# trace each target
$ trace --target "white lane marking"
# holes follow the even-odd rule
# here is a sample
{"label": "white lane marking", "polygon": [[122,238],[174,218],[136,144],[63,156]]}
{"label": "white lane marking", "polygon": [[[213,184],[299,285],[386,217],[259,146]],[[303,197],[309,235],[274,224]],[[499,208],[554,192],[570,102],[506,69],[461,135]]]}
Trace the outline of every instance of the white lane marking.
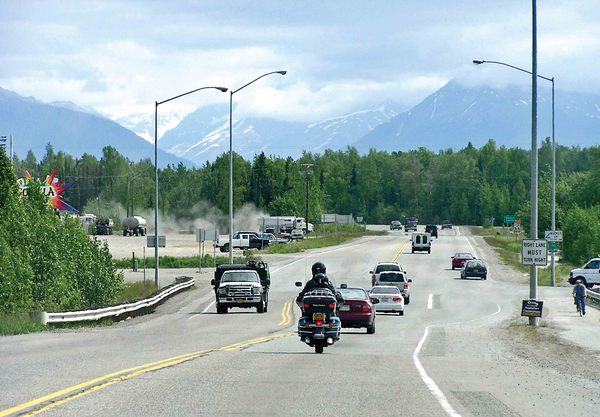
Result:
{"label": "white lane marking", "polygon": [[427,309],[432,309],[433,307],[433,294],[429,294],[427,306]]}
{"label": "white lane marking", "polygon": [[460,234],[461,236],[460,231],[459,227],[455,227],[456,232],[456,236],[460,236]]}
{"label": "white lane marking", "polygon": [[487,319],[493,317],[501,312],[501,308],[499,304],[496,303],[497,309],[497,311],[487,316],[475,318],[476,319],[472,319],[465,321],[453,322],[447,323],[443,323],[444,327],[446,325],[457,325],[475,322],[480,320]]}
{"label": "white lane marking", "polygon": [[201,314],[203,314],[207,312],[215,303],[215,301],[212,301],[202,312]]}
{"label": "white lane marking", "polygon": [[413,361],[423,381],[429,390],[447,414],[452,417],[461,417],[461,415],[455,411],[448,401],[443,393],[432,378],[428,376],[418,357],[421,349],[428,335],[429,329],[430,326],[427,326],[423,336],[419,342],[413,354]]}
{"label": "white lane marking", "polygon": [[478,257],[475,250],[470,241],[468,238],[468,237],[465,236],[465,238],[468,244],[472,251],[473,254],[477,259]]}

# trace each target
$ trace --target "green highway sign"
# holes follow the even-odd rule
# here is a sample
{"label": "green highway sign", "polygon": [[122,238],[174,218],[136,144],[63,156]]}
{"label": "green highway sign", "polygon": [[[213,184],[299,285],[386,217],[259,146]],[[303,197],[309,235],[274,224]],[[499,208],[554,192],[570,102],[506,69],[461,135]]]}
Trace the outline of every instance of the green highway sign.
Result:
{"label": "green highway sign", "polygon": [[548,252],[551,253],[557,253],[558,251],[558,242],[553,241],[549,241],[548,244]]}
{"label": "green highway sign", "polygon": [[511,215],[504,215],[504,223],[507,224],[515,223],[517,220],[517,215],[515,214]]}

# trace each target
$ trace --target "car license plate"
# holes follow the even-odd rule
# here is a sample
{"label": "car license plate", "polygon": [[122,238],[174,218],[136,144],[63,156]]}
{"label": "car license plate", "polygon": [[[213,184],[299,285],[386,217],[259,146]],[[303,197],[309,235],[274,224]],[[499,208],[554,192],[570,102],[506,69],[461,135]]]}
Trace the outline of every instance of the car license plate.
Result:
{"label": "car license plate", "polygon": [[350,309],[350,305],[347,305],[345,304],[340,306],[340,311],[349,311]]}
{"label": "car license plate", "polygon": [[473,272],[479,272],[479,270],[478,269],[474,269]]}
{"label": "car license plate", "polygon": [[236,299],[236,303],[242,303],[245,301],[242,299]]}

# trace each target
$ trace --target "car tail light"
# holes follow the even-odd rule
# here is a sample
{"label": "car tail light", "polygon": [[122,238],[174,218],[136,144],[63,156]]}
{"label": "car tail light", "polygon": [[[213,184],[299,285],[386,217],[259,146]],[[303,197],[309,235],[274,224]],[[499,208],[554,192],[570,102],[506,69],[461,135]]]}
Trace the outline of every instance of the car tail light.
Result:
{"label": "car tail light", "polygon": [[374,282],[376,280],[376,276],[374,273],[372,276],[372,281]]}
{"label": "car tail light", "polygon": [[335,308],[335,304],[333,303],[331,303],[327,306],[331,309]]}
{"label": "car tail light", "polygon": [[323,326],[324,322],[321,320],[317,320],[316,322],[315,320],[315,325],[321,327],[319,326]]}
{"label": "car tail light", "polygon": [[401,297],[394,297],[392,300],[397,302],[402,301],[403,298]]}
{"label": "car tail light", "polygon": [[363,304],[365,305],[361,305],[360,309],[362,313],[363,312],[369,312],[371,311],[371,307],[367,304]]}
{"label": "car tail light", "polygon": [[407,290],[409,287],[408,282],[404,282],[403,287],[404,290]]}

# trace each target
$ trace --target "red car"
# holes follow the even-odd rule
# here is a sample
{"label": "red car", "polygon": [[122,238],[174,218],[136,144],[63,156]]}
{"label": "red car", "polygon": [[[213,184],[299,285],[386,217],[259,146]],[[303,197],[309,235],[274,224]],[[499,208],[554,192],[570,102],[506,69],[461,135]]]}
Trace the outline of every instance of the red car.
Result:
{"label": "red car", "polygon": [[452,267],[453,271],[456,268],[461,269],[464,265],[466,261],[471,260],[476,258],[470,253],[455,253],[455,255],[451,257],[452,261]]}
{"label": "red car", "polygon": [[338,315],[342,323],[342,327],[359,328],[366,327],[368,334],[375,334],[375,319],[376,315],[374,306],[368,294],[363,288],[357,287],[348,287],[344,284],[338,290],[345,301],[339,306]]}

